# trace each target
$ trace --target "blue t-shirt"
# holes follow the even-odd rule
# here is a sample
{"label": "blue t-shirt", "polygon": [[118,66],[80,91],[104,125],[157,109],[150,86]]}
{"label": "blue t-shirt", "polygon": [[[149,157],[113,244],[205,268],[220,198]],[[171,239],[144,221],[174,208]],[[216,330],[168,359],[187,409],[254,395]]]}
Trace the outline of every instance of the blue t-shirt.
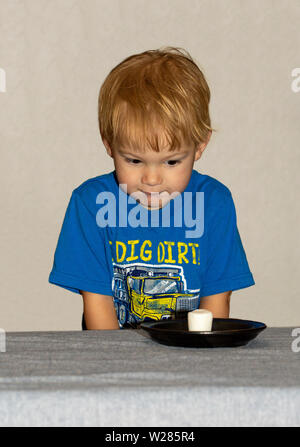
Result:
{"label": "blue t-shirt", "polygon": [[193,170],[190,180],[185,190],[161,209],[147,209],[119,187],[115,171],[89,179],[73,190],[64,218],[55,253],[53,267],[48,281],[78,294],[80,290],[112,296],[118,319],[120,328],[135,324],[141,321],[167,319],[177,312],[193,310],[199,308],[201,297],[244,288],[255,284],[238,231],[235,207],[230,190],[216,179]]}

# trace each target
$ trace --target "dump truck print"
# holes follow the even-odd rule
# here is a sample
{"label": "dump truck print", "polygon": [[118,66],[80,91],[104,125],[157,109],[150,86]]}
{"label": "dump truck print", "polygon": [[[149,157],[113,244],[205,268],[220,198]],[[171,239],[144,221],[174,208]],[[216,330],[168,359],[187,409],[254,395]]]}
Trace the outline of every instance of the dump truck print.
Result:
{"label": "dump truck print", "polygon": [[119,265],[114,263],[113,294],[114,304],[121,328],[126,322],[130,325],[134,325],[142,321],[168,319],[176,312],[193,310],[199,308],[200,302],[200,289],[190,291],[185,289],[185,281],[182,267],[158,266],[152,266],[141,264],[137,264]]}

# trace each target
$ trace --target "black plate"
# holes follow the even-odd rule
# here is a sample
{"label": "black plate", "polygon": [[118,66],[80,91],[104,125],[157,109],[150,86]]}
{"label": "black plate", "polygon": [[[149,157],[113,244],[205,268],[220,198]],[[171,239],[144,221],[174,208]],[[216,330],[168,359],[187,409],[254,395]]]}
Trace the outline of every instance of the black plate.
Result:
{"label": "black plate", "polygon": [[154,321],[145,321],[140,324],[140,329],[147,331],[150,335],[152,339],[160,343],[173,346],[198,347],[233,347],[245,345],[267,327],[264,323],[247,320],[227,318],[213,318],[212,331],[192,332],[188,331],[188,324],[187,319],[181,319]]}

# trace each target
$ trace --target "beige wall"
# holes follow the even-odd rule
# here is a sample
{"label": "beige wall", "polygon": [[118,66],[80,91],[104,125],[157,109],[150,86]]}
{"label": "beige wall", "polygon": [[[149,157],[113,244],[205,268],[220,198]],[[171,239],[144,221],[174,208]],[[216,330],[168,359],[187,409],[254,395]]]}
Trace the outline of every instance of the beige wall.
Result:
{"label": "beige wall", "polygon": [[81,296],[48,283],[55,248],[64,215],[72,190],[88,178],[108,172],[114,168],[112,160],[106,155],[97,126],[97,99],[100,86],[110,69],[130,54],[167,45],[183,47],[189,51],[206,75],[212,93],[211,108],[212,125],[219,130],[213,136],[202,159],[195,164],[195,169],[218,179],[230,188],[236,205],[240,233],[256,285],[232,294],[231,316],[262,321],[271,326],[300,326],[299,270],[299,202],[300,80],[292,76],[293,69],[300,67],[300,4],[299,0],[151,0],[5,0],[0,1],[0,66],[6,73],[6,91],[0,92],[1,172],[1,299],[0,326],[8,331],[53,330],[79,330],[82,307]]}

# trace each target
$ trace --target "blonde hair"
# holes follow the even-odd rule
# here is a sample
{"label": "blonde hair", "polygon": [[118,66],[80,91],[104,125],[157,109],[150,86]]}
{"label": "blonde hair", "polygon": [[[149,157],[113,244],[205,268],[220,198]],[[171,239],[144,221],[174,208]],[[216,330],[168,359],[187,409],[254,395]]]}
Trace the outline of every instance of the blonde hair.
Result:
{"label": "blonde hair", "polygon": [[160,152],[162,130],[169,146],[169,152],[180,148],[183,142],[196,146],[200,143],[206,142],[210,132],[215,131],[211,126],[209,112],[210,90],[203,74],[188,52],[181,48],[165,47],[160,49],[147,51],[130,56],[125,59],[110,71],[100,89],[98,101],[98,119],[101,138],[106,139],[112,149],[116,147],[125,147],[137,152],[145,151],[145,146],[149,145],[153,151]]}

